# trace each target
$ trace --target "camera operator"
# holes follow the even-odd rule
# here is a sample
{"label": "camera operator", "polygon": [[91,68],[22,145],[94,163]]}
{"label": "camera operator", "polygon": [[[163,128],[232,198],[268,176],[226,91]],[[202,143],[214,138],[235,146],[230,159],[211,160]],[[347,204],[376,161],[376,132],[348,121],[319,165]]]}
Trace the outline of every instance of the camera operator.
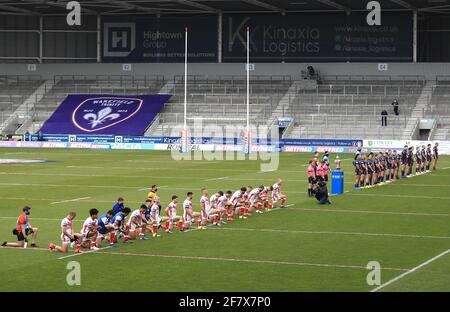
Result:
{"label": "camera operator", "polygon": [[328,198],[328,191],[326,182],[322,181],[318,181],[317,184],[314,185],[313,192],[314,194],[316,199],[318,200],[320,205],[327,204],[331,204],[331,202]]}

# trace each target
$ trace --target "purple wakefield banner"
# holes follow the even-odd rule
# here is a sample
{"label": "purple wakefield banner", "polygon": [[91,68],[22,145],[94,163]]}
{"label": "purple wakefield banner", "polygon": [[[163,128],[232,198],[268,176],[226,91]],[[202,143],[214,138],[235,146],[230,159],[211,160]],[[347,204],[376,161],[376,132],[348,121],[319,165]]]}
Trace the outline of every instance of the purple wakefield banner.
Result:
{"label": "purple wakefield banner", "polygon": [[78,95],[68,95],[48,120],[44,124],[40,130],[45,134],[94,134],[125,135],[142,135],[171,96],[167,94],[155,95],[123,96],[95,94],[82,94]]}

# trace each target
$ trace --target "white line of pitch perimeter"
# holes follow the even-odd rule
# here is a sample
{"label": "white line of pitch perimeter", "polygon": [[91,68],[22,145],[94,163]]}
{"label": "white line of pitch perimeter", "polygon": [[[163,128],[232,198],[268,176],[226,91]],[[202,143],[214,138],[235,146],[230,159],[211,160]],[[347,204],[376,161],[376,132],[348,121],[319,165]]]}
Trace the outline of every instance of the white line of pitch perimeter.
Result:
{"label": "white line of pitch perimeter", "polygon": [[377,292],[377,291],[382,289],[387,286],[392,284],[397,281],[410,274],[431,263],[436,260],[444,256],[449,253],[450,253],[450,249],[448,249],[440,254],[428,260],[400,275],[377,287],[371,290],[371,292]]}
{"label": "white line of pitch perimeter", "polygon": [[56,204],[64,203],[69,202],[74,202],[78,201],[83,200],[91,199],[91,197],[85,197],[81,198],[77,198],[68,200],[57,201],[50,203],[51,205]]}
{"label": "white line of pitch perimeter", "polygon": [[412,238],[439,239],[446,239],[450,240],[450,236],[435,236],[425,235],[405,234],[383,233],[372,233],[358,232],[326,231],[315,231],[293,230],[267,229],[253,228],[217,228],[217,229],[229,231],[239,231],[262,232],[282,233],[293,234],[300,234],[323,235],[345,235],[364,236],[387,237]]}

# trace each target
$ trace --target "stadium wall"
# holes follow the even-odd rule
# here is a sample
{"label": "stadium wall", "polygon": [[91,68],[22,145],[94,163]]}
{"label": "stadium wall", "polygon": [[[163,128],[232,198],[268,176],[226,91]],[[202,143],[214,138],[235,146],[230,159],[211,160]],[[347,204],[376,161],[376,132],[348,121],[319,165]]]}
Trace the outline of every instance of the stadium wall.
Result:
{"label": "stadium wall", "polygon": [[[62,135],[44,135],[43,141],[38,141],[38,135],[18,136],[19,141],[0,141],[0,148],[52,148],[75,149],[120,150],[154,150],[177,151],[181,150],[181,137],[153,137],[131,136],[112,136]],[[257,139],[252,144],[252,152],[262,152],[313,153],[317,151],[321,153],[327,151],[334,154],[348,153],[353,154],[360,148],[365,152],[376,152],[388,149],[401,151],[405,145],[412,146],[420,146],[439,142],[440,155],[450,155],[450,141],[391,140],[353,140],[331,139],[282,139],[274,141],[267,139]],[[190,141],[190,151],[209,151],[220,152],[243,151],[243,141],[237,138],[193,137]]]}
{"label": "stadium wall", "polygon": [[[184,68],[183,64],[174,64],[158,63],[154,64],[146,63],[135,63],[131,64],[131,71],[123,71],[123,64],[115,63],[100,63],[96,64],[88,63],[73,63],[71,64],[37,64],[36,71],[30,72],[27,64],[0,64],[0,71],[1,75],[26,75],[35,74],[40,75],[45,79],[53,79],[55,75],[163,75],[168,79],[172,79],[174,75],[184,75]],[[425,76],[428,79],[435,79],[437,75],[450,75],[450,63],[389,63],[386,70],[380,71],[377,63],[316,63],[312,65],[320,71],[321,75],[382,75],[386,76],[413,75]],[[212,77],[220,75],[245,75],[245,68],[244,64],[236,63],[193,63],[189,65],[189,75],[195,75],[210,76]],[[287,75],[299,77],[300,73],[310,64],[306,63],[258,63],[250,75]]]}

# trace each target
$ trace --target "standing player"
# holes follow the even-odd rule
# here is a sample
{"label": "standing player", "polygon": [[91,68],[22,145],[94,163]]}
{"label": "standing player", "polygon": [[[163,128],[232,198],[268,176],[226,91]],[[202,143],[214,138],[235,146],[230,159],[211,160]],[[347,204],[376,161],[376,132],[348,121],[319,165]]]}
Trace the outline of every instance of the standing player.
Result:
{"label": "standing player", "polygon": [[416,165],[416,175],[417,175],[421,174],[420,170],[421,170],[422,163],[421,162],[422,158],[421,157],[421,151],[420,146],[417,146],[416,149],[415,157]]}
{"label": "standing player", "polygon": [[408,151],[407,160],[407,173],[408,171],[407,177],[412,177],[413,166],[414,162],[414,147],[412,146],[410,146]]}
{"label": "standing player", "polygon": [[401,162],[400,156],[401,157],[395,149],[394,151],[395,167],[395,179],[398,180],[400,179],[399,175]]}
{"label": "standing player", "polygon": [[369,153],[367,160],[367,166],[366,183],[366,187],[368,188],[372,187],[372,183],[373,179],[374,168],[373,153]]}
{"label": "standing player", "polygon": [[407,167],[408,151],[408,147],[409,146],[405,145],[401,153],[401,174],[402,178],[405,178],[405,175]]}
{"label": "standing player", "polygon": [[439,150],[438,152],[439,143],[435,143],[435,146],[433,148],[433,170],[436,170],[437,166],[437,164],[439,156]]}
{"label": "standing player", "polygon": [[97,224],[98,210],[94,208],[93,208],[89,210],[89,212],[90,216],[84,221],[81,231],[82,239],[81,247],[84,248],[89,248],[89,246],[91,250],[99,250],[96,246],[96,242],[98,233],[97,229],[98,225]]}
{"label": "standing player", "polygon": [[429,144],[427,145],[426,154],[426,162],[427,160],[426,171],[429,172],[430,172],[430,169],[433,157],[432,152],[431,144]]}
{"label": "standing player", "polygon": [[172,200],[167,207],[165,211],[167,216],[169,217],[169,224],[167,230],[166,228],[166,233],[167,233],[171,234],[173,230],[174,224],[177,224],[177,227],[181,230],[183,230],[183,226],[182,217],[177,215],[177,210],[178,196],[174,195],[173,194],[172,199]]}
{"label": "standing player", "polygon": [[153,185],[152,184],[151,189],[147,196],[147,199],[150,200],[150,206],[152,206],[154,202],[154,199],[157,195],[157,190],[158,192],[157,185]]}
{"label": "standing player", "polygon": [[364,154],[361,158],[360,163],[360,188],[364,189],[365,187],[365,183],[367,172],[367,160],[365,155]]}
{"label": "standing player", "polygon": [[355,189],[359,189],[360,187],[361,176],[360,167],[360,163],[361,155],[359,154],[357,154],[354,159],[352,163],[355,169],[355,182],[354,187]]}
{"label": "standing player", "polygon": [[421,160],[422,162],[421,171],[424,175],[425,174],[426,164],[427,160],[426,147],[427,146],[423,145],[421,151]]}
{"label": "standing player", "polygon": [[75,252],[77,253],[81,252],[80,247],[82,236],[81,234],[75,233],[73,231],[73,227],[72,223],[76,216],[76,212],[70,212],[66,218],[61,221],[61,238],[62,246],[58,246],[52,243],[50,245],[50,251],[56,251],[60,252],[67,253],[68,251],[69,244],[75,245]]}
{"label": "standing player", "polygon": [[283,181],[280,177],[272,187],[272,208],[276,208],[279,200],[281,200],[281,204],[280,207],[283,208],[285,207],[286,201],[286,197],[285,195],[281,193],[281,188]]}

